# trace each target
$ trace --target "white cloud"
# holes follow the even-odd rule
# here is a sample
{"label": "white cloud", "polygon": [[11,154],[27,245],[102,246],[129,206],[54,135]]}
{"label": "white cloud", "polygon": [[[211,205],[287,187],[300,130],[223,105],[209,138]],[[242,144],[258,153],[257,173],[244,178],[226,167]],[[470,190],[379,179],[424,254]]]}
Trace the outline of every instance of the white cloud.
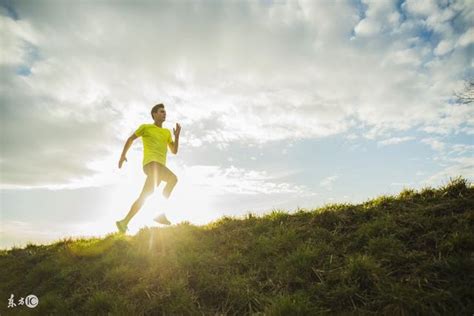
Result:
{"label": "white cloud", "polygon": [[[474,107],[470,104],[457,104],[453,105],[446,105],[442,106],[437,110],[439,117],[438,121],[427,124],[421,129],[426,132],[430,133],[443,135],[451,133],[457,133],[461,132],[470,135],[474,135]],[[455,89],[459,91],[461,89]]]}
{"label": "white cloud", "polygon": [[449,182],[450,179],[460,176],[464,177],[470,181],[474,181],[474,157],[462,157],[450,159],[450,164],[446,167],[440,171],[423,181],[424,184],[432,186],[436,186],[443,185]]}
{"label": "white cloud", "polygon": [[386,62],[398,64],[402,64],[400,65],[406,64],[410,65],[417,66],[422,62],[422,58],[423,56],[417,50],[411,49],[402,49],[404,50],[395,51],[387,56]]}
{"label": "white cloud", "polygon": [[358,35],[365,36],[369,36],[377,33],[381,27],[379,23],[375,21],[371,21],[367,19],[362,19],[355,28],[355,33]]}
{"label": "white cloud", "polygon": [[28,21],[15,21],[7,16],[4,8],[0,6],[0,37],[2,40],[2,52],[0,56],[0,65],[18,65],[27,62],[29,45],[35,45],[38,41],[38,35]]}
{"label": "white cloud", "polygon": [[[85,160],[103,161],[120,151],[124,141],[140,123],[150,120],[149,111],[154,103],[163,102],[167,105],[169,124],[179,121],[183,126],[182,145],[198,148],[210,144],[224,150],[234,143],[259,143],[319,138],[344,133],[355,127],[363,127],[360,133],[379,138],[391,130],[402,131],[417,127],[431,133],[472,132],[474,128],[469,108],[457,108],[453,112],[443,105],[454,90],[462,84],[458,79],[466,68],[467,47],[460,44],[451,54],[432,59],[432,45],[417,34],[425,19],[417,17],[437,15],[427,26],[443,33],[443,41],[453,41],[460,35],[460,43],[466,43],[465,36],[438,24],[447,24],[452,13],[461,12],[461,26],[472,10],[465,6],[441,9],[435,4],[419,4],[410,1],[405,5],[412,14],[403,22],[394,1],[367,1],[365,16],[361,21],[359,9],[350,3],[303,1],[269,4],[254,2],[196,2],[191,11],[185,3],[141,3],[133,7],[123,2],[84,3],[76,7],[63,3],[17,2],[15,6],[20,19],[15,21],[4,15],[0,16],[8,44],[5,52],[1,90],[2,142],[2,170],[9,170],[8,183],[23,185],[62,185],[74,178],[94,176],[97,171],[86,168]],[[30,124],[36,138],[21,134],[21,145],[15,126]],[[35,163],[29,163],[30,149],[39,147],[38,137],[46,143],[35,152]],[[30,76],[18,76],[15,64],[30,68]],[[27,56],[26,43],[37,52],[37,56]]]}
{"label": "white cloud", "polygon": [[329,176],[320,181],[320,186],[325,188],[329,190],[331,190],[334,182],[340,177],[337,175],[331,175],[333,176]]}
{"label": "white cloud", "polygon": [[58,230],[50,229],[52,228],[47,229],[35,227],[32,223],[21,221],[2,221],[2,225],[0,227],[0,249],[6,249],[13,246],[20,247],[25,246],[29,242],[36,243],[40,243],[51,242],[60,238],[61,234]]}
{"label": "white cloud", "polygon": [[474,27],[470,27],[465,33],[460,36],[457,42],[457,45],[462,46],[466,46],[471,44],[474,43]]}
{"label": "white cloud", "polygon": [[474,145],[464,144],[453,144],[448,154],[462,155],[467,154],[474,155]]}
{"label": "white cloud", "polygon": [[267,171],[248,170],[231,166],[227,168],[223,168],[218,166],[201,166],[198,165],[194,166],[188,166],[184,168],[183,174],[184,178],[191,179],[190,186],[204,188],[210,195],[220,195],[225,193],[240,194],[280,194],[284,193],[305,194],[309,192],[305,186],[284,182],[278,181],[278,177],[274,175],[270,176]]}
{"label": "white cloud", "polygon": [[394,137],[380,141],[378,143],[379,146],[384,146],[398,144],[409,141],[415,139],[415,137],[407,136],[405,137]]}
{"label": "white cloud", "polygon": [[395,5],[395,1],[372,1],[366,0],[362,2],[367,5],[367,9],[365,13],[365,18],[363,19],[355,26],[354,31],[356,35],[361,36],[371,36],[376,35],[381,32],[388,31],[398,26],[400,21],[400,15],[397,11]]}
{"label": "white cloud", "polygon": [[436,55],[441,56],[446,54],[450,52],[454,48],[454,44],[452,41],[448,40],[441,40],[435,49],[434,52]]}
{"label": "white cloud", "polygon": [[444,150],[446,145],[445,143],[438,140],[439,139],[431,138],[424,138],[426,139],[422,139],[421,142],[430,146],[433,150],[438,151],[442,151]]}
{"label": "white cloud", "polygon": [[433,0],[420,1],[414,0],[406,0],[403,5],[409,13],[424,16],[429,16],[434,14],[438,11],[438,7],[435,1]]}
{"label": "white cloud", "polygon": [[429,177],[422,182],[422,184],[436,186],[446,184],[450,178],[461,176],[472,181],[474,178],[474,146],[470,144],[452,144],[443,142],[436,138],[428,138],[421,141],[431,146],[433,150],[437,151],[437,155],[433,159],[442,169]]}

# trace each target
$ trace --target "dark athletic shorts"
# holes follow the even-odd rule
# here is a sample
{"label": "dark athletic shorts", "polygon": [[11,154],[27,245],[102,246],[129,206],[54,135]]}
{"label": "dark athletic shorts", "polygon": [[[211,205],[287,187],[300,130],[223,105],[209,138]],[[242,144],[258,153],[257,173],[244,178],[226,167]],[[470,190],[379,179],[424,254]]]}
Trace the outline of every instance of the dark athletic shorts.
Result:
{"label": "dark athletic shorts", "polygon": [[144,173],[148,176],[156,176],[157,180],[158,184],[160,181],[169,182],[170,182],[170,180],[176,179],[176,175],[169,169],[164,165],[155,161],[154,161],[147,163],[143,168]]}

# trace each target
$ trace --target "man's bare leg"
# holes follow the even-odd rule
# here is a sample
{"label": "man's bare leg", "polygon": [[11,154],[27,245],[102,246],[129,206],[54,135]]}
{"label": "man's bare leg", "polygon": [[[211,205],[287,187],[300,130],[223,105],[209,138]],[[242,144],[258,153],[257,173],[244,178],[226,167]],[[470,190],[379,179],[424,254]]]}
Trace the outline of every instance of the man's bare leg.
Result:
{"label": "man's bare leg", "polygon": [[156,182],[155,177],[151,176],[147,176],[146,180],[141,193],[137,200],[133,203],[130,210],[125,218],[117,223],[119,230],[121,230],[119,226],[125,226],[126,231],[126,227],[130,221],[136,214],[141,208],[148,197],[154,192],[155,182]]}
{"label": "man's bare leg", "polygon": [[174,188],[178,181],[176,176],[174,174],[173,176],[169,178],[164,188],[162,193],[165,198],[168,200]]}
{"label": "man's bare leg", "polygon": [[[169,199],[170,196],[174,188],[177,183],[177,178],[174,174],[173,176],[168,178],[165,186],[162,193],[164,197],[164,198]],[[153,219],[160,224],[169,225],[171,224],[164,213],[163,213],[159,215]]]}

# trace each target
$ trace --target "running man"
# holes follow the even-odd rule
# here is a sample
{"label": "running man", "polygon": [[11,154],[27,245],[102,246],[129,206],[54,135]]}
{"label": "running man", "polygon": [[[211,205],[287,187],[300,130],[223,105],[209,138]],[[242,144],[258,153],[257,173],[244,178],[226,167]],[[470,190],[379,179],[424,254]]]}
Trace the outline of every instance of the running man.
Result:
{"label": "running man", "polygon": [[[144,150],[143,161],[143,170],[147,177],[141,193],[137,200],[133,203],[130,210],[125,218],[115,223],[120,233],[124,233],[128,228],[128,224],[133,217],[140,209],[148,197],[154,192],[154,188],[158,186],[161,181],[167,182],[162,193],[165,198],[168,199],[178,180],[175,174],[166,167],[166,162],[167,146],[173,154],[178,154],[179,138],[181,128],[180,124],[176,123],[176,128],[173,127],[174,143],[169,129],[163,128],[162,125],[166,118],[166,112],[163,104],[157,104],[152,108],[151,113],[154,123],[152,124],[143,124],[127,139],[117,167],[121,168],[124,161],[127,161],[126,154],[135,139],[141,136],[142,138]],[[161,214],[153,220],[159,223],[167,225],[171,224],[164,214]]]}

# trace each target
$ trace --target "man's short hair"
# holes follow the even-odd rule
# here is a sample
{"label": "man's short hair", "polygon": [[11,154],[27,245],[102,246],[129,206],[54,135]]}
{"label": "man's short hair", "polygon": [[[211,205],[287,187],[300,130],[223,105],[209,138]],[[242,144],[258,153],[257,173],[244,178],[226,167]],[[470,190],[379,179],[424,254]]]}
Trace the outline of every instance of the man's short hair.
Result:
{"label": "man's short hair", "polygon": [[153,113],[155,113],[159,110],[157,109],[164,108],[164,104],[160,103],[161,104],[158,104],[154,106],[153,107],[151,110],[151,115],[154,120],[153,116]]}

